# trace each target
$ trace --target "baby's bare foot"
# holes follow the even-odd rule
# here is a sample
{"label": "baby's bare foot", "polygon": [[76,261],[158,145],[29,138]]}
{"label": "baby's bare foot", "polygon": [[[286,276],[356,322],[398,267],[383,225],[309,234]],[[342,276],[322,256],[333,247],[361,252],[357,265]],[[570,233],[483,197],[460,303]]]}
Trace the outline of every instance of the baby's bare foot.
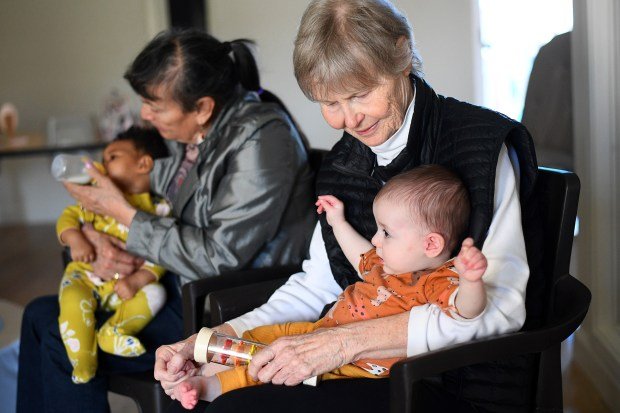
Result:
{"label": "baby's bare foot", "polygon": [[198,388],[194,386],[191,379],[180,383],[175,387],[173,392],[175,397],[182,405],[186,409],[190,410],[194,408],[198,402],[199,398],[199,392]]}

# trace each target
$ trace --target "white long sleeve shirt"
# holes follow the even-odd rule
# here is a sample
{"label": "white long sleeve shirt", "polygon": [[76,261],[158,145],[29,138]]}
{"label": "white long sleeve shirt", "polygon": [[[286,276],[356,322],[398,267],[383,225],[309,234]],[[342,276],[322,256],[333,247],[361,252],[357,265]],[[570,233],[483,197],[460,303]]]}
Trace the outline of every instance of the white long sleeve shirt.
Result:
{"label": "white long sleeve shirt", "polygon": [[[500,152],[496,172],[494,199],[494,215],[482,250],[488,260],[488,268],[483,277],[487,295],[487,305],[484,311],[475,319],[451,318],[434,305],[427,305],[411,308],[408,326],[407,355],[411,356],[472,339],[518,330],[525,322],[525,293],[529,272],[521,223],[521,214],[516,177],[506,146]],[[310,256],[302,265],[303,271],[292,275],[286,283],[276,291],[264,305],[242,316],[228,322],[238,335],[257,326],[295,321],[316,321],[325,305],[334,301],[343,290],[333,278],[319,224],[316,225],[310,245]],[[402,142],[406,141],[413,113],[413,101],[402,126],[386,143],[370,149],[377,154],[378,164],[387,164],[397,156],[400,151],[394,151],[395,146],[403,148]]]}

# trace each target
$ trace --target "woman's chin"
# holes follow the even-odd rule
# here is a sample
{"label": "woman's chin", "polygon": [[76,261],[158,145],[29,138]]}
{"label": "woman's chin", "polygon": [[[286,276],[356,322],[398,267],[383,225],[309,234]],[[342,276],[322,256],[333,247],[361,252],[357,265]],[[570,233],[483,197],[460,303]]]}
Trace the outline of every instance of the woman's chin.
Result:
{"label": "woman's chin", "polygon": [[379,146],[387,141],[389,137],[382,133],[378,129],[371,134],[362,135],[355,133],[348,132],[366,146],[371,147]]}

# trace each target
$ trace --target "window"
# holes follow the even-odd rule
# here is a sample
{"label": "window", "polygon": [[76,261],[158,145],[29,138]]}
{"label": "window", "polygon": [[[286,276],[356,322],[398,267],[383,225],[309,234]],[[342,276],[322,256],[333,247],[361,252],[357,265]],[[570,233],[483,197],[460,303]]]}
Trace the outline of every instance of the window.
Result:
{"label": "window", "polygon": [[521,119],[528,80],[533,61],[540,47],[547,43],[555,36],[573,30],[572,0],[479,0],[483,88],[483,105],[517,120]]}

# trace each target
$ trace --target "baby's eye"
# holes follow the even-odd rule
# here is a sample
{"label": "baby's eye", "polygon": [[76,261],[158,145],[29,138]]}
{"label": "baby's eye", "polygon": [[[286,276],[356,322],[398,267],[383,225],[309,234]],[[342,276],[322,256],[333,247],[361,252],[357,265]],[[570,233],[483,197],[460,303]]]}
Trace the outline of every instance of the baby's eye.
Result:
{"label": "baby's eye", "polygon": [[384,236],[387,238],[391,237],[390,236],[390,235],[387,230],[383,229]]}

